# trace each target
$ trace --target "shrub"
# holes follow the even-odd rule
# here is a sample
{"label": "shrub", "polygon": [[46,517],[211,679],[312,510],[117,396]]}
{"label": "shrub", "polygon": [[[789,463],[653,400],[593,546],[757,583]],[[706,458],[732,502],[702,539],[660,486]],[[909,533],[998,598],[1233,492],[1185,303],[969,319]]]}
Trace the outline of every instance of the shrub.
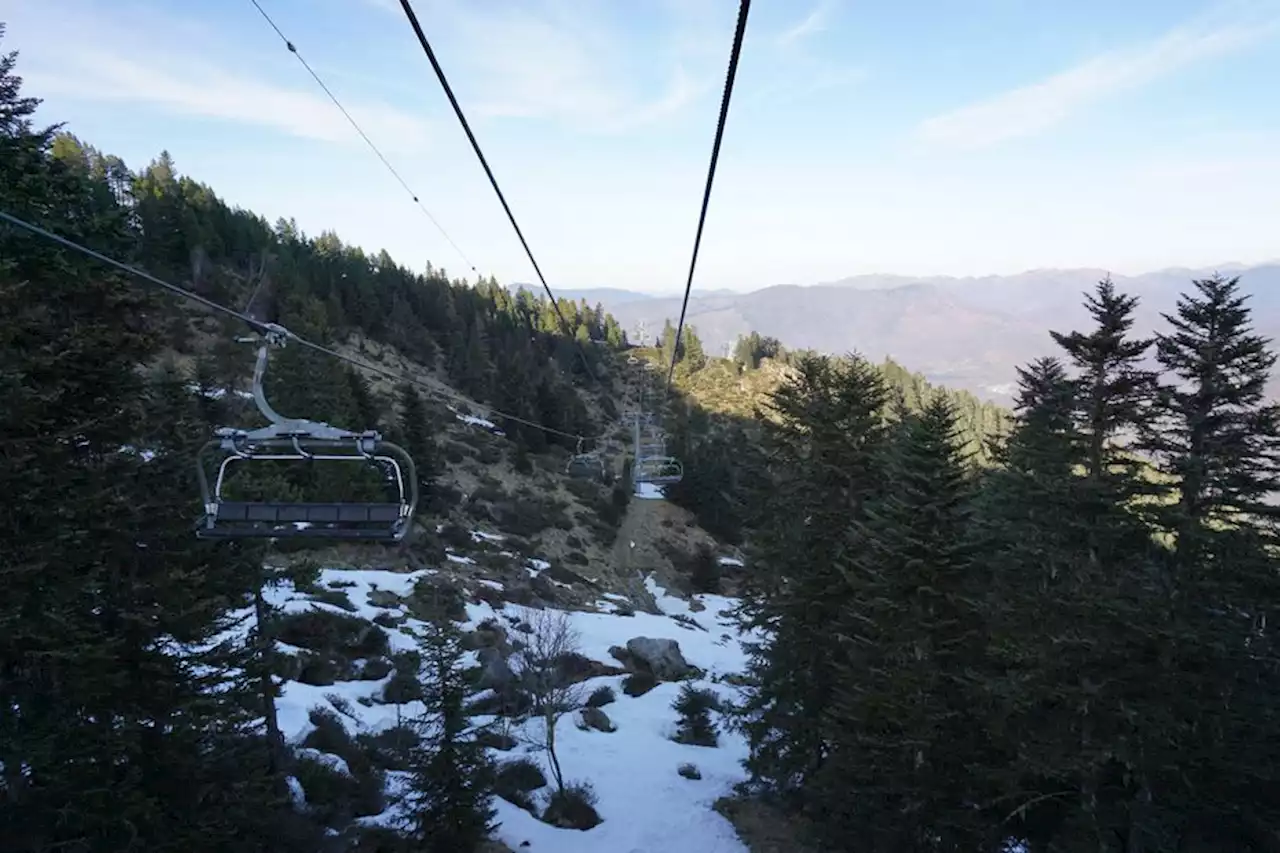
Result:
{"label": "shrub", "polygon": [[364,776],[349,775],[323,762],[304,756],[296,760],[294,774],[302,787],[312,814],[324,824],[335,828],[344,825],[354,818],[380,814],[385,808],[385,776],[377,771]]}
{"label": "shrub", "polygon": [[421,658],[417,651],[403,651],[392,657],[395,673],[383,688],[382,701],[387,704],[403,704],[422,699],[424,694],[419,677]]}
{"label": "shrub", "polygon": [[285,614],[279,619],[276,629],[276,638],[282,642],[319,652],[327,652],[346,658],[361,658],[387,654],[389,647],[388,635],[378,627],[360,618],[317,609]]}
{"label": "shrub", "polygon": [[547,778],[538,764],[526,757],[501,763],[498,767],[494,789],[496,794],[511,803],[536,814],[536,808],[530,793],[547,785]]}
{"label": "shrub", "polygon": [[602,822],[595,808],[598,799],[590,783],[582,781],[568,783],[564,789],[552,792],[541,820],[557,827],[588,830]]}
{"label": "shrub", "polygon": [[348,594],[342,589],[329,589],[317,587],[308,593],[308,599],[338,607],[349,612],[353,612],[357,609],[350,599]]}
{"label": "shrub", "polygon": [[443,544],[455,550],[466,548],[470,546],[472,541],[469,531],[461,525],[454,522],[447,522],[438,533],[438,537]]}
{"label": "shrub", "polygon": [[609,704],[616,700],[616,694],[612,687],[608,685],[602,685],[594,690],[587,699],[586,706],[593,707],[599,708]]}
{"label": "shrub", "polygon": [[690,581],[693,591],[697,593],[719,594],[721,590],[721,568],[717,557],[712,549],[704,543],[698,549],[692,558],[690,570]]}
{"label": "shrub", "polygon": [[419,737],[412,727],[405,725],[397,725],[374,734],[363,733],[357,736],[357,742],[368,756],[370,761],[380,769],[391,771],[405,771],[409,769],[408,758],[411,751],[419,742]]}
{"label": "shrub", "polygon": [[658,685],[657,679],[652,673],[644,672],[638,672],[625,677],[622,686],[624,694],[634,698],[644,695]]}
{"label": "shrub", "polygon": [[711,716],[711,711],[719,709],[719,700],[714,692],[685,683],[672,706],[680,716],[674,741],[686,744],[713,747],[718,746],[718,736],[715,722]]}

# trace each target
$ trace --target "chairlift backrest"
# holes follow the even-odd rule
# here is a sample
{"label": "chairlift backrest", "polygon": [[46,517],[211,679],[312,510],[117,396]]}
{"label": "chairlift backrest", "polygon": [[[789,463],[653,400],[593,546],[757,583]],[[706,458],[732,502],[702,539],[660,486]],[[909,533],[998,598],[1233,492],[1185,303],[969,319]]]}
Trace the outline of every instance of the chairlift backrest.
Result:
{"label": "chairlift backrest", "polygon": [[[283,346],[290,335],[282,327],[266,326],[265,341],[260,345],[254,375],[254,400],[270,425],[254,430],[223,428],[217,431],[218,438],[207,443],[197,456],[197,473],[205,512],[196,536],[208,539],[273,538],[313,538],[389,542],[400,542],[410,531],[419,496],[418,478],[413,459],[402,448],[383,440],[377,431],[353,432],[320,422],[281,417],[267,402],[263,385],[269,346]],[[294,461],[320,464],[357,463],[382,466],[397,495],[394,501],[348,501],[342,502],[252,501],[226,499],[227,473],[233,465],[254,464],[264,461]],[[222,456],[213,485],[209,484],[208,458],[215,450]]]}
{"label": "chairlift backrest", "polygon": [[634,482],[658,485],[668,485],[678,483],[683,479],[683,467],[681,462],[674,457],[666,456],[642,457],[634,464],[632,477]]}
{"label": "chairlift backrest", "polygon": [[579,453],[571,456],[566,465],[565,473],[571,476],[584,478],[589,477],[603,477],[605,469],[603,462],[596,453]]}

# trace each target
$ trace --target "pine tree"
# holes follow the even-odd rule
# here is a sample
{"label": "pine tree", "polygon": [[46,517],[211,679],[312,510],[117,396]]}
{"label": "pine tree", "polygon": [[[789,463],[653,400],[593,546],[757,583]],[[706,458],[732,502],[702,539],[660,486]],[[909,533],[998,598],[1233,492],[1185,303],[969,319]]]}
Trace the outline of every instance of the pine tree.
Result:
{"label": "pine tree", "polygon": [[782,794],[797,795],[828,758],[830,747],[822,719],[836,689],[838,674],[830,643],[830,627],[844,604],[846,586],[834,563],[846,545],[842,533],[863,514],[866,503],[882,485],[880,462],[885,440],[883,416],[885,392],[877,371],[863,360],[801,359],[795,377],[776,391],[769,403],[777,420],[765,428],[763,465],[745,473],[751,501],[749,525],[755,532],[748,556],[753,567],[742,605],[743,627],[765,629],[768,639],[748,647],[752,682],[738,717],[752,747],[747,767],[755,781]]}
{"label": "pine tree", "polygon": [[409,837],[428,853],[462,853],[476,849],[492,829],[491,821],[496,813],[491,804],[496,770],[483,745],[477,741],[465,708],[468,686],[461,666],[463,651],[459,634],[451,624],[430,624],[419,643],[427,674],[424,715],[413,724],[421,739],[410,755],[410,779],[405,799]]}
{"label": "pine tree", "polygon": [[1278,723],[1272,661],[1280,648],[1276,627],[1280,614],[1280,575],[1274,549],[1274,509],[1264,502],[1277,487],[1277,452],[1280,448],[1280,407],[1266,398],[1265,386],[1276,360],[1267,340],[1252,331],[1247,297],[1239,292],[1239,279],[1216,276],[1194,282],[1195,292],[1180,299],[1175,314],[1165,316],[1173,330],[1158,337],[1157,358],[1175,381],[1160,388],[1158,421],[1151,431],[1150,446],[1173,485],[1173,500],[1162,507],[1161,520],[1174,537],[1168,575],[1167,628],[1171,641],[1163,660],[1165,677],[1180,681],[1170,709],[1179,728],[1157,757],[1178,764],[1182,774],[1162,781],[1153,769],[1142,777],[1147,813],[1159,804],[1185,807],[1213,822],[1251,827],[1274,825],[1278,811],[1265,779],[1280,758],[1267,735]]}
{"label": "pine tree", "polygon": [[[1055,359],[1041,359],[1021,371],[1016,424],[1007,444],[997,456],[1004,466],[985,477],[979,508],[982,546],[991,575],[987,595],[990,642],[982,689],[1000,737],[985,775],[1003,793],[1004,812],[1017,818],[1017,826],[1034,837],[1049,821],[1059,842],[1106,850],[1124,823],[1114,818],[1124,793],[1103,788],[1119,767],[1113,756],[1136,734],[1124,721],[1126,709],[1140,707],[1157,680],[1148,659],[1155,641],[1143,629],[1153,616],[1148,532],[1116,498],[1100,501],[1096,480],[1086,475],[1090,442],[1083,437],[1077,395],[1080,390]],[[1095,548],[1100,529],[1108,531],[1106,549]],[[1160,714],[1155,706],[1144,717],[1154,723]]]}
{"label": "pine tree", "polygon": [[1097,327],[1090,334],[1050,332],[1051,336],[1067,353],[1079,372],[1075,382],[1077,390],[1079,429],[1087,444],[1085,459],[1087,476],[1096,480],[1106,478],[1118,460],[1113,441],[1127,431],[1132,438],[1136,429],[1146,421],[1145,410],[1150,399],[1153,377],[1139,366],[1153,339],[1132,339],[1127,337],[1133,325],[1133,314],[1138,298],[1118,293],[1109,277],[1097,285],[1095,294],[1086,295],[1086,306]]}
{"label": "pine tree", "polygon": [[1170,512],[1168,525],[1177,535],[1177,553],[1190,564],[1216,524],[1233,525],[1256,514],[1271,514],[1263,505],[1264,497],[1280,488],[1277,451],[1280,434],[1280,407],[1266,399],[1266,385],[1277,358],[1264,339],[1251,330],[1247,296],[1239,293],[1239,279],[1217,277],[1195,281],[1196,294],[1180,298],[1175,315],[1163,315],[1174,330],[1158,337],[1157,359],[1178,383],[1160,387],[1159,423],[1151,434],[1150,449],[1158,455],[1164,473],[1176,480],[1176,507]]}
{"label": "pine tree", "polygon": [[424,505],[429,504],[433,489],[440,472],[439,453],[433,433],[433,425],[422,397],[414,386],[408,383],[402,383],[398,390],[400,413],[398,433],[406,450],[414,460],[420,494],[420,500]]}
{"label": "pine tree", "polygon": [[[198,508],[188,452],[200,436],[199,417],[182,378],[170,370],[149,386],[138,366],[153,361],[159,342],[137,322],[156,313],[152,301],[130,283],[51,243],[5,228],[0,237],[0,386],[7,403],[0,411],[0,481],[6,497],[0,516],[0,564],[5,567],[6,594],[0,602],[0,754],[5,776],[0,815],[7,843],[21,849],[178,851],[208,849],[290,849],[271,827],[282,823],[254,714],[247,714],[241,650],[211,643],[227,626],[226,609],[242,603],[255,566],[235,549],[192,548],[191,520]],[[132,240],[126,211],[104,209],[104,198],[88,176],[49,156],[50,132],[32,132],[28,118],[36,102],[20,97],[11,54],[0,63],[1,148],[0,206],[110,254],[129,256]],[[169,421],[157,426],[145,414],[152,404]]]}
{"label": "pine tree", "polygon": [[827,811],[821,828],[841,850],[880,842],[888,849],[917,849],[925,845],[948,849],[981,849],[982,832],[972,805],[987,794],[972,766],[981,764],[988,748],[982,718],[973,704],[978,692],[971,671],[985,649],[986,619],[980,603],[983,567],[974,559],[971,474],[959,448],[955,414],[946,399],[932,400],[922,413],[906,415],[888,458],[886,491],[868,507],[866,520],[853,522],[855,541],[837,560],[848,592],[833,628],[843,652],[835,656],[839,672],[834,697],[823,718],[832,753],[814,781],[814,807]]}

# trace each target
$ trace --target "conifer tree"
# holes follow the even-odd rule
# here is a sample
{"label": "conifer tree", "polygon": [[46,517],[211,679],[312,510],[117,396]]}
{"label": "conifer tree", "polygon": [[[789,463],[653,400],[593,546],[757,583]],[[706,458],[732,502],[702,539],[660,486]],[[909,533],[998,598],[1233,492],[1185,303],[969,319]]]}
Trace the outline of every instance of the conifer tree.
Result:
{"label": "conifer tree", "polygon": [[[982,687],[992,719],[1001,721],[992,763],[985,768],[988,780],[1008,793],[1006,813],[1017,817],[1017,826],[1034,835],[1049,820],[1060,842],[1106,849],[1117,830],[1114,805],[1100,791],[1117,767],[1112,757],[1117,736],[1132,736],[1132,731],[1116,727],[1128,708],[1138,707],[1155,680],[1145,653],[1151,644],[1142,627],[1152,616],[1149,577],[1149,538],[1144,527],[1115,499],[1099,502],[1097,483],[1086,474],[1090,443],[1083,437],[1077,397],[1081,385],[1069,379],[1057,359],[1041,359],[1021,371],[1016,426],[998,456],[1004,467],[986,476],[980,503],[981,544],[991,573],[988,591],[989,648]],[[1111,530],[1109,549],[1095,547],[1098,529]]]}
{"label": "conifer tree", "polygon": [[1177,535],[1176,550],[1187,563],[1193,562],[1215,523],[1235,524],[1269,512],[1263,505],[1264,497],[1280,488],[1277,465],[1280,433],[1280,407],[1266,399],[1266,385],[1277,358],[1266,339],[1252,331],[1247,297],[1239,292],[1239,279],[1216,277],[1193,282],[1197,292],[1181,297],[1175,313],[1163,315],[1173,330],[1158,337],[1157,360],[1176,382],[1160,387],[1159,422],[1151,434],[1150,449],[1158,455],[1164,472],[1175,479],[1176,505],[1169,513],[1168,525]]}
{"label": "conifer tree", "polygon": [[1117,460],[1113,441],[1127,431],[1133,438],[1136,429],[1144,422],[1152,388],[1152,375],[1138,366],[1153,339],[1133,339],[1128,337],[1133,325],[1133,314],[1138,298],[1118,293],[1109,277],[1098,283],[1094,294],[1086,294],[1086,306],[1096,325],[1092,332],[1050,333],[1054,340],[1064,349],[1079,372],[1075,381],[1080,433],[1087,443],[1085,458],[1087,476],[1095,480],[1106,479]]}
{"label": "conifer tree", "polygon": [[1175,755],[1166,747],[1159,756],[1182,767],[1182,774],[1162,781],[1153,770],[1143,775],[1147,813],[1156,805],[1182,804],[1214,822],[1273,827],[1279,811],[1264,779],[1280,758],[1267,734],[1278,724],[1273,670],[1265,661],[1274,660],[1280,645],[1275,628],[1280,614],[1280,574],[1274,550],[1274,509],[1264,502],[1277,488],[1277,452],[1280,448],[1280,407],[1266,398],[1265,386],[1276,360],[1267,340],[1252,331],[1249,306],[1236,278],[1214,277],[1193,282],[1196,291],[1179,299],[1175,313],[1165,316],[1173,330],[1159,335],[1156,356],[1173,381],[1159,389],[1159,420],[1152,430],[1150,446],[1173,485],[1173,500],[1162,507],[1161,520],[1174,537],[1169,565],[1166,631],[1171,635],[1163,674],[1182,683],[1170,706],[1179,727]]}
{"label": "conifer tree", "polygon": [[461,665],[463,650],[457,630],[450,624],[429,624],[419,642],[426,673],[425,712],[414,724],[421,740],[410,752],[410,779],[404,802],[408,819],[409,837],[428,853],[462,853],[477,849],[492,828],[491,821],[495,813],[492,804],[495,767],[484,746],[477,741],[465,708],[468,685]]}
{"label": "conifer tree", "polygon": [[425,504],[429,502],[433,487],[440,473],[439,454],[433,434],[433,425],[422,397],[411,383],[402,383],[398,390],[400,413],[398,432],[402,439],[404,448],[414,460],[420,492],[420,501]]}
{"label": "conifer tree", "polygon": [[982,760],[988,749],[982,720],[973,703],[978,692],[971,673],[985,651],[986,619],[979,601],[984,582],[982,565],[974,559],[971,476],[959,446],[954,411],[944,398],[931,401],[922,413],[906,415],[887,459],[885,492],[870,504],[865,519],[852,524],[856,544],[837,559],[847,590],[835,629],[841,651],[836,657],[838,672],[834,699],[823,718],[832,754],[814,781],[814,805],[830,812],[823,828],[846,846],[851,838],[878,841],[888,849],[917,849],[925,845],[951,849],[980,849],[982,834],[972,802],[982,802],[986,793],[968,768]]}
{"label": "conifer tree", "polygon": [[[197,508],[188,453],[200,419],[180,377],[169,370],[150,388],[138,366],[153,361],[159,343],[138,321],[156,312],[150,298],[125,280],[51,243],[5,227],[0,230],[0,383],[7,403],[0,411],[0,483],[6,498],[0,518],[0,559],[7,588],[0,605],[0,751],[5,773],[0,815],[7,844],[17,849],[134,850],[291,849],[273,828],[284,824],[244,683],[242,650],[211,642],[227,625],[226,610],[242,603],[255,567],[233,548],[193,548],[190,523]],[[49,156],[50,132],[30,129],[35,100],[21,98],[11,54],[0,60],[0,207],[106,252],[127,257],[132,239],[126,211],[106,209],[94,179]],[[144,415],[152,403],[169,422],[158,426]]]}
{"label": "conifer tree", "polygon": [[883,415],[886,393],[875,368],[860,359],[805,358],[799,363],[796,376],[776,391],[770,403],[777,420],[765,429],[763,466],[747,474],[752,506],[749,525],[756,531],[748,556],[753,570],[742,606],[743,625],[768,631],[768,639],[750,647],[752,684],[738,718],[753,749],[746,766],[756,781],[781,793],[798,793],[829,755],[828,733],[823,728],[823,715],[833,696],[838,678],[830,642],[830,627],[843,605],[846,587],[834,563],[846,544],[841,533],[863,514],[866,502],[881,486],[880,456],[885,442]]}

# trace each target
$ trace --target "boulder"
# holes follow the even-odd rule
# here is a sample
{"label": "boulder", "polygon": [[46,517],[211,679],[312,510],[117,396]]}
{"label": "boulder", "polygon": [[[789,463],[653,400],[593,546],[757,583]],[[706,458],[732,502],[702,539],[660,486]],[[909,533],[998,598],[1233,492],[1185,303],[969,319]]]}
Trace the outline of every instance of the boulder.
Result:
{"label": "boulder", "polygon": [[493,646],[479,649],[476,654],[480,668],[480,673],[476,682],[476,687],[480,689],[493,689],[500,692],[516,680],[516,676],[503,652],[499,647]]}
{"label": "boulder", "polygon": [[627,655],[636,669],[650,672],[658,679],[668,681],[679,680],[692,672],[692,668],[683,657],[678,642],[674,640],[643,637],[636,637],[627,641],[626,648]]}
{"label": "boulder", "polygon": [[580,711],[581,727],[585,729],[592,729],[607,733],[615,732],[617,727],[603,710],[597,707],[586,707]]}

